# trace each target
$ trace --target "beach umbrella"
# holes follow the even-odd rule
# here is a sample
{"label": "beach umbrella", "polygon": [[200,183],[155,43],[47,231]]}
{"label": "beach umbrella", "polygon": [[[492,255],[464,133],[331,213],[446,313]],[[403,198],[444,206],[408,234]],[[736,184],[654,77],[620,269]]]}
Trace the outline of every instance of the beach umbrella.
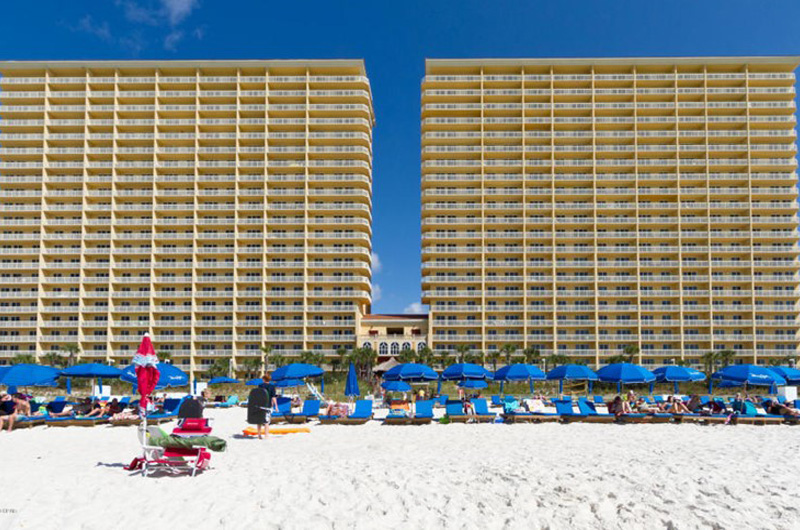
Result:
{"label": "beach umbrella", "polygon": [[122,371],[116,367],[100,363],[84,363],[69,367],[61,371],[61,375],[67,377],[67,393],[71,394],[71,377],[98,378],[98,384],[102,389],[102,378],[118,378],[122,375]]}
{"label": "beach umbrella", "polygon": [[354,364],[351,361],[349,368],[346,380],[344,395],[348,397],[356,397],[360,396],[360,391],[357,378],[356,371]]}
{"label": "beach umbrella", "polygon": [[441,377],[442,380],[454,380],[477,379],[485,379],[491,376],[491,373],[483,367],[472,363],[458,363],[449,366],[442,372]]}
{"label": "beach umbrella", "polygon": [[257,386],[264,382],[262,378],[253,378],[255,379],[248,380],[245,384],[245,385],[250,386]]}
{"label": "beach umbrella", "polygon": [[155,389],[160,377],[160,372],[157,367],[158,363],[158,359],[150,338],[149,333],[145,333],[135,355],[132,361],[136,376],[136,382],[140,396],[139,409],[140,416],[145,417],[147,411],[148,397]]}
{"label": "beach umbrella", "polygon": [[613,363],[600,368],[596,373],[600,381],[617,383],[617,392],[621,393],[623,384],[642,383],[648,383],[655,380],[655,375],[648,370],[638,365],[630,363]]}
{"label": "beach umbrella", "polygon": [[438,374],[431,368],[424,364],[412,363],[406,363],[395,366],[384,373],[383,378],[388,381],[393,380],[418,382],[423,381],[432,381],[438,379]]}
{"label": "beach umbrella", "polygon": [[8,393],[15,393],[18,386],[54,386],[60,374],[59,370],[51,367],[33,364],[17,364],[6,368],[0,374],[0,385],[4,385],[8,387]]}
{"label": "beach umbrella", "polygon": [[215,377],[209,380],[208,383],[209,385],[224,384],[234,384],[240,382],[236,379],[222,376],[220,377]]}
{"label": "beach umbrella", "polygon": [[770,366],[769,369],[785,379],[789,385],[800,385],[800,370],[795,368],[779,366]]}
{"label": "beach umbrella", "polygon": [[[162,363],[157,363],[156,368],[159,372],[159,378],[155,386],[155,390],[159,390],[170,387],[184,386],[189,384],[189,376],[183,371],[172,364]],[[134,365],[129,365],[122,369],[123,373],[120,378],[121,380],[138,386],[138,381]]]}
{"label": "beach umbrella", "polygon": [[293,363],[281,367],[275,370],[272,374],[272,380],[276,381],[284,379],[304,379],[310,377],[318,377],[324,375],[324,370],[316,366],[304,363]]}
{"label": "beach umbrella", "polygon": [[660,382],[674,382],[674,393],[678,394],[678,385],[680,382],[697,381],[702,381],[706,379],[706,375],[704,373],[694,369],[677,365],[670,365],[657,368],[652,372],[655,376],[655,381]]}
{"label": "beach umbrella", "polygon": [[530,392],[533,393],[533,381],[538,380],[545,380],[546,376],[539,368],[533,365],[522,363],[517,363],[502,367],[493,374],[492,379],[501,382],[501,393],[503,390],[503,386],[505,381],[528,381]]}
{"label": "beach umbrella", "polygon": [[712,375],[710,382],[710,393],[713,388],[713,381],[718,380],[731,383],[737,383],[741,385],[766,386],[770,386],[770,392],[774,393],[776,386],[784,386],[788,383],[784,378],[775,372],[768,368],[751,364],[737,364],[727,366]]}
{"label": "beach umbrella", "polygon": [[408,392],[412,390],[412,388],[410,384],[404,381],[398,380],[391,380],[389,381],[384,381],[381,385],[385,390],[395,392]]}
{"label": "beach umbrella", "polygon": [[485,380],[475,379],[465,379],[457,383],[459,387],[467,389],[481,389],[485,388],[489,385]]}
{"label": "beach umbrella", "polygon": [[559,380],[559,393],[563,393],[563,381],[568,380],[588,381],[588,392],[591,392],[593,381],[599,380],[597,374],[585,365],[577,364],[564,364],[556,367],[550,370],[546,375],[547,380]]}
{"label": "beach umbrella", "polygon": [[[278,388],[286,388],[304,386],[305,382],[300,379],[281,379],[283,380],[273,382],[273,385]],[[257,384],[263,383],[263,380],[258,379],[259,383]]]}

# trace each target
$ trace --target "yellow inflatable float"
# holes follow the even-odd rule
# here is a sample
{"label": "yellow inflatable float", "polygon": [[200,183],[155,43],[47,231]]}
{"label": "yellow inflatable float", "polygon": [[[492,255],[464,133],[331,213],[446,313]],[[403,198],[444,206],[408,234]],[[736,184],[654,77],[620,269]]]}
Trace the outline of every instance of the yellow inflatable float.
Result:
{"label": "yellow inflatable float", "polygon": [[[283,435],[297,433],[310,433],[310,427],[298,426],[296,427],[270,427],[268,432],[272,435]],[[247,427],[242,431],[245,436],[257,436],[258,432],[256,427]]]}

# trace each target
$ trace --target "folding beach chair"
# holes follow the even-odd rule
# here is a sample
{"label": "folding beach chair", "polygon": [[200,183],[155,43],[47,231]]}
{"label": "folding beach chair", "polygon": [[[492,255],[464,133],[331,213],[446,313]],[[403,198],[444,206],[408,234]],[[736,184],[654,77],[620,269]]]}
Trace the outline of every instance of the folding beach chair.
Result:
{"label": "folding beach chair", "polygon": [[207,469],[210,459],[210,453],[203,447],[195,447],[184,449],[171,449],[149,444],[150,438],[163,436],[161,430],[155,426],[150,426],[146,429],[138,428],[139,439],[144,455],[139,459],[134,461],[128,469],[136,469],[141,466],[143,478],[156,471],[162,469],[171,473],[189,471],[191,476],[195,476],[197,471]]}

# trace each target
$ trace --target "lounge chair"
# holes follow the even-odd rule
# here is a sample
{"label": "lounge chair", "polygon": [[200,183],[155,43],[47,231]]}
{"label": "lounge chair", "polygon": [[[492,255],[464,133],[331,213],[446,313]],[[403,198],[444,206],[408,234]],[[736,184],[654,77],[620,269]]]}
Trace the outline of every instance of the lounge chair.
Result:
{"label": "lounge chair", "polygon": [[586,415],[581,413],[575,413],[573,409],[572,399],[554,399],[553,402],[560,417],[561,422],[564,423],[581,422],[586,420]]}
{"label": "lounge chair", "polygon": [[430,424],[433,419],[433,406],[434,402],[431,400],[426,400],[424,401],[417,401],[415,404],[415,410],[414,415],[411,419],[411,423],[414,425]]}
{"label": "lounge chair", "polygon": [[320,406],[320,401],[315,399],[310,401],[310,399],[304,401],[302,409],[300,413],[294,413],[288,412],[282,415],[286,421],[291,424],[297,424],[306,423],[311,418],[319,416]]}
{"label": "lounge chair", "polygon": [[446,395],[441,395],[437,398],[435,398],[434,403],[437,406],[442,407],[446,407],[446,404],[448,400],[448,396]]}
{"label": "lounge chair", "polygon": [[605,403],[603,396],[595,395],[594,394],[593,399],[594,403],[597,405],[604,405]]}
{"label": "lounge chair", "polygon": [[492,394],[491,399],[492,406],[499,407],[503,407],[504,402],[500,395],[493,395]]}
{"label": "lounge chair", "polygon": [[361,425],[366,423],[373,418],[372,408],[374,403],[370,400],[357,400],[355,406],[355,411],[346,417],[330,416],[319,416],[320,423],[328,425],[330,424],[337,425]]}
{"label": "lounge chair", "polygon": [[[503,412],[504,423],[532,423],[555,422],[560,421],[560,415],[556,413],[540,412],[519,412],[515,410],[507,410],[504,403],[504,414]],[[517,401],[512,397],[507,395],[506,399],[510,399],[513,401]]]}
{"label": "lounge chair", "polygon": [[587,398],[578,398],[578,406],[580,414],[584,416],[584,417],[581,421],[592,423],[614,423],[618,421],[614,414],[602,413],[598,413],[594,402],[590,402]]}
{"label": "lounge chair", "polygon": [[25,415],[17,415],[14,423],[13,430],[24,428],[30,428],[35,426],[44,425],[46,420],[46,416],[42,415],[27,416]]}
{"label": "lounge chair", "polygon": [[445,413],[451,422],[465,422],[469,421],[471,417],[465,413],[463,403],[459,400],[448,400],[445,405]]}
{"label": "lounge chair", "polygon": [[97,425],[109,423],[110,416],[93,416],[89,417],[85,416],[77,416],[73,415],[69,416],[53,418],[49,417],[45,419],[45,425],[53,427],[64,427],[71,426],[92,427]]}
{"label": "lounge chair", "polygon": [[474,417],[478,422],[483,423],[489,423],[494,421],[497,416],[488,410],[488,406],[486,400],[483,398],[473,398],[471,401],[473,407],[474,413]]}
{"label": "lounge chair", "polygon": [[292,402],[291,398],[281,396],[276,398],[277,406],[277,410],[272,412],[271,417],[271,423],[280,423],[286,421],[286,415],[291,413]]}
{"label": "lounge chair", "polygon": [[235,406],[239,403],[239,399],[238,395],[232,395],[227,398],[227,400],[221,403],[215,403],[213,408],[229,408]]}

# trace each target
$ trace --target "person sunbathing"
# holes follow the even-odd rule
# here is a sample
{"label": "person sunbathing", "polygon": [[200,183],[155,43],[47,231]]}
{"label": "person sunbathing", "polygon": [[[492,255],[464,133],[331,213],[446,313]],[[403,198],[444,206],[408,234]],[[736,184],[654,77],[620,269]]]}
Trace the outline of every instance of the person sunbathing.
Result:
{"label": "person sunbathing", "polygon": [[103,416],[106,409],[105,406],[101,405],[99,401],[95,400],[92,404],[92,409],[83,417],[99,417]]}
{"label": "person sunbathing", "polygon": [[690,412],[686,405],[677,397],[669,396],[667,401],[667,405],[664,411],[668,413],[677,414],[689,414]]}
{"label": "person sunbathing", "polygon": [[703,412],[703,405],[700,396],[695,394],[696,395],[692,395],[689,401],[686,405],[687,409],[692,413],[698,414]]}
{"label": "person sunbathing", "polygon": [[8,423],[7,431],[10,432],[13,428],[17,416],[16,411],[16,404],[14,399],[9,395],[4,393],[0,397],[0,431],[2,431],[4,424]]}
{"label": "person sunbathing", "polygon": [[797,417],[800,416],[800,410],[794,409],[780,403],[777,400],[773,399],[765,404],[765,409],[768,414],[776,415],[789,416]]}
{"label": "person sunbathing", "polygon": [[616,396],[612,402],[608,407],[609,414],[613,414],[617,417],[627,414],[631,413],[630,404],[626,401],[621,398],[621,396]]}
{"label": "person sunbathing", "polygon": [[30,403],[23,394],[13,394],[12,398],[15,404],[15,409],[18,415],[31,416],[31,407]]}
{"label": "person sunbathing", "polygon": [[635,403],[635,410],[640,413],[651,414],[661,412],[659,407],[652,405],[648,404],[644,399],[645,398],[640,397]]}
{"label": "person sunbathing", "polygon": [[347,404],[341,403],[332,402],[327,406],[325,415],[338,417],[345,416],[349,415],[349,408]]}

